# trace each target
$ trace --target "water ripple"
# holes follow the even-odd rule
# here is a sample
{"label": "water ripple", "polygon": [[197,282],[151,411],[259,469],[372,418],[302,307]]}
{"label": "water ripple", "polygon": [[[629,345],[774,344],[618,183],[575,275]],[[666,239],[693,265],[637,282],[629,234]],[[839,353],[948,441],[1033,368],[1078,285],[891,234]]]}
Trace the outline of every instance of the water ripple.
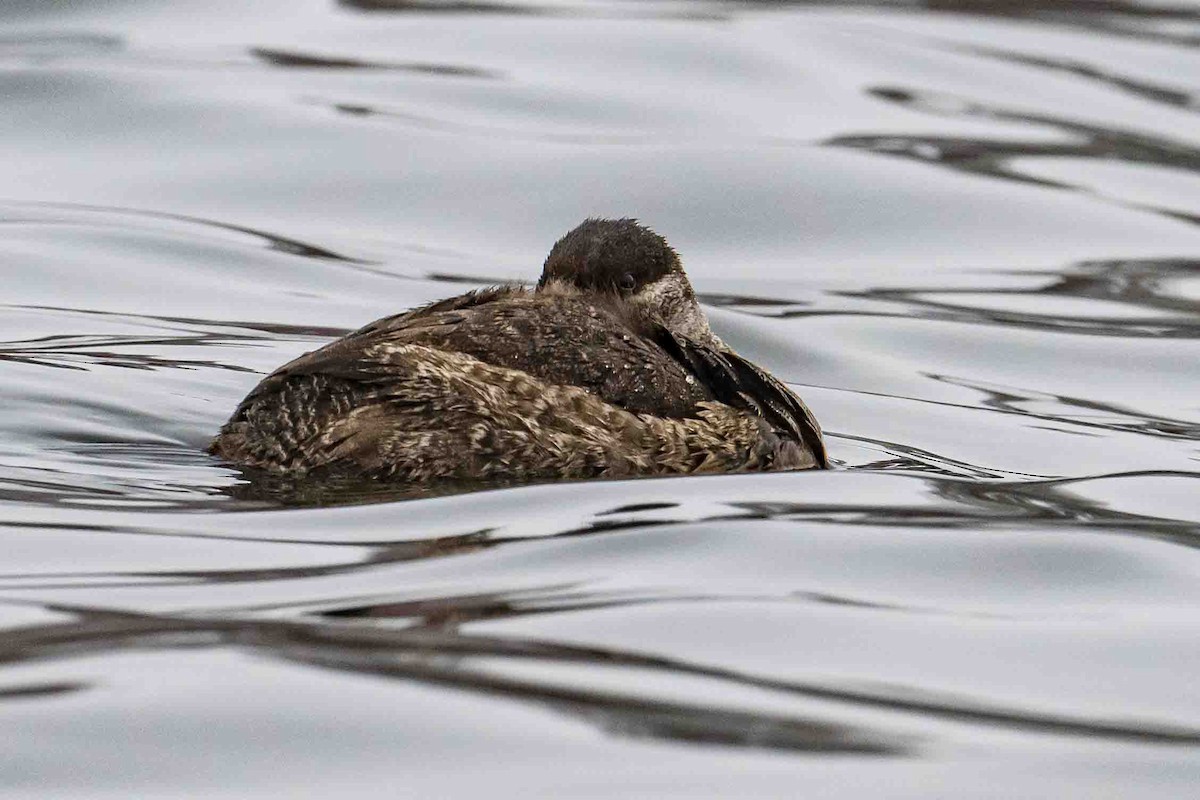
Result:
{"label": "water ripple", "polygon": [[[1200,155],[1195,123],[1200,12],[1193,3],[884,0],[863,3],[351,0],[242,6],[127,1],[98,4],[9,3],[0,44],[0,155],[8,197],[0,206],[0,402],[0,703],[7,724],[0,796],[314,796],[403,785],[414,796],[477,797],[497,789],[538,797],[723,797],[928,795],[932,773],[945,796],[1190,796],[1199,774],[1200,715],[1191,668],[1200,658],[1200,422],[1194,342],[1200,337]],[[798,389],[822,422],[836,468],[816,474],[757,474],[527,486],[466,484],[429,489],[347,481],[317,485],[239,470],[205,453],[209,439],[261,374],[368,321],[484,284],[532,280],[554,238],[587,215],[638,215],[676,245],[721,337]]]}

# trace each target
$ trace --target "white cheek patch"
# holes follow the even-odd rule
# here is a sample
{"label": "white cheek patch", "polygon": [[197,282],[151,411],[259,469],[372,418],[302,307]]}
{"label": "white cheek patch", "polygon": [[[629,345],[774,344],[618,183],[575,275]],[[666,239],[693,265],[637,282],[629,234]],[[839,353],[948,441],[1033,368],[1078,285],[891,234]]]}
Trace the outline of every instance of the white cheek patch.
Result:
{"label": "white cheek patch", "polygon": [[671,273],[644,287],[632,298],[649,313],[661,319],[664,324],[677,333],[698,342],[719,342],[710,330],[707,319],[695,301],[694,296],[682,275]]}

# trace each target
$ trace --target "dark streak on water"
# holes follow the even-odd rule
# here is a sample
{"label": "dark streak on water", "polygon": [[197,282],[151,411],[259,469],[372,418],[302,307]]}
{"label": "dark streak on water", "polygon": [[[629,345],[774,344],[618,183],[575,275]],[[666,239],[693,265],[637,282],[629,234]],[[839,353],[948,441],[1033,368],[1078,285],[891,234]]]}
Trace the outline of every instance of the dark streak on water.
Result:
{"label": "dark streak on water", "polygon": [[[571,797],[1190,797],[1200,783],[1200,481],[1200,6],[1193,2],[442,2],[398,0],[172,4],[112,0],[89,4],[7,3],[1,35],[0,329],[0,726],[0,797],[258,796]],[[508,487],[438,496],[402,487],[289,485],[239,473],[204,454],[206,441],[261,373],[368,320],[484,283],[532,279],[549,244],[582,216],[639,215],[678,246],[722,336],[799,388],[824,424],[838,469],[827,473]]]}

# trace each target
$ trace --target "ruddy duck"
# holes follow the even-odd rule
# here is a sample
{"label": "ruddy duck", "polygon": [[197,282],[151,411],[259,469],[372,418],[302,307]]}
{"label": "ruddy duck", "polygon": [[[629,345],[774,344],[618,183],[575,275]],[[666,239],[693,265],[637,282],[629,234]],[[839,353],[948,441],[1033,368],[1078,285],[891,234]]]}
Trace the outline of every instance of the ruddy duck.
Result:
{"label": "ruddy duck", "polygon": [[825,468],[828,464],[820,427],[804,403],[772,375],[736,354],[711,331],[677,255],[662,237],[631,219],[588,219],[553,245],[536,288],[500,287],[475,291],[377,321],[279,368],[249,393],[211,444],[210,452],[235,464],[292,476],[357,476],[415,483],[480,480],[530,480]]}

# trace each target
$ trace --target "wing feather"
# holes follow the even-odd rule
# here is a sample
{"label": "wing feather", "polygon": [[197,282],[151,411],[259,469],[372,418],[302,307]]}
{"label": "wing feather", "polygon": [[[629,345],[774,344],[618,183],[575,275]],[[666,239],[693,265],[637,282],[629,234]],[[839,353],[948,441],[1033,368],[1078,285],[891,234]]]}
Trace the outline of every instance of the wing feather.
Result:
{"label": "wing feather", "polygon": [[819,423],[805,404],[779,380],[764,370],[730,350],[715,348],[695,342],[659,327],[656,338],[667,352],[683,364],[712,391],[716,399],[730,406],[752,412],[765,420],[779,436],[806,444],[821,468],[829,466]]}
{"label": "wing feather", "polygon": [[361,382],[377,380],[386,370],[386,361],[372,357],[372,344],[391,339],[415,338],[428,328],[455,324],[463,318],[458,312],[489,303],[503,296],[527,291],[523,287],[497,286],[437,301],[422,307],[375,321],[318,349],[304,354],[278,368],[258,384],[243,400],[234,413],[233,419],[237,419],[260,397],[279,391],[289,378],[319,374],[329,377]]}

